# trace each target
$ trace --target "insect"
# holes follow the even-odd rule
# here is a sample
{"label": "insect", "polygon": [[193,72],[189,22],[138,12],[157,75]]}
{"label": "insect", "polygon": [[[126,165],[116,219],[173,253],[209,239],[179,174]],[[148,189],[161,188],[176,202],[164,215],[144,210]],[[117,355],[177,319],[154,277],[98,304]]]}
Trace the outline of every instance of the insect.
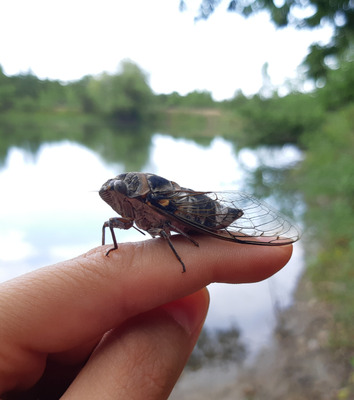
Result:
{"label": "insect", "polygon": [[176,257],[182,266],[182,272],[186,271],[185,265],[172,243],[170,233],[175,232],[181,234],[195,245],[200,246],[189,234],[196,233],[207,234],[219,239],[245,244],[275,246],[290,244],[298,240],[300,236],[298,228],[286,217],[274,210],[270,206],[248,194],[236,191],[214,192],[195,191],[180,186],[176,183],[151,173],[129,172],[119,175],[103,184],[99,192],[100,197],[111,206],[121,217],[114,217],[105,222],[102,229],[102,245],[105,245],[105,230],[109,227],[112,237],[114,246],[106,252],[107,257],[111,251],[118,249],[118,245],[113,228],[127,229],[134,228],[141,232],[146,231],[153,237],[159,236],[165,239]]}

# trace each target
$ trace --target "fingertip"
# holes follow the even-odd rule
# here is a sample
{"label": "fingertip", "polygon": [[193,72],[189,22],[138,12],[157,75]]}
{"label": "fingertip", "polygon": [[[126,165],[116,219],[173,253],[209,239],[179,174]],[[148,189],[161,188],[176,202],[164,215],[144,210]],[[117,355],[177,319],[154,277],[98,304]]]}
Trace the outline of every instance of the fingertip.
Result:
{"label": "fingertip", "polygon": [[174,320],[181,325],[188,334],[192,335],[196,333],[199,334],[206,317],[209,306],[209,294],[208,289],[204,288],[190,295],[174,301],[164,305],[161,308],[171,315]]}
{"label": "fingertip", "polygon": [[276,263],[279,267],[279,269],[280,269],[288,263],[292,255],[293,251],[293,246],[292,244],[288,244],[290,245],[278,246],[278,251],[276,255],[277,257]]}
{"label": "fingertip", "polygon": [[292,245],[278,246],[258,246],[245,244],[225,243],[218,244],[215,248],[208,247],[206,251],[212,252],[208,259],[214,261],[211,268],[212,278],[211,282],[238,283],[247,283],[258,282],[268,278],[277,272],[287,264],[292,254]]}

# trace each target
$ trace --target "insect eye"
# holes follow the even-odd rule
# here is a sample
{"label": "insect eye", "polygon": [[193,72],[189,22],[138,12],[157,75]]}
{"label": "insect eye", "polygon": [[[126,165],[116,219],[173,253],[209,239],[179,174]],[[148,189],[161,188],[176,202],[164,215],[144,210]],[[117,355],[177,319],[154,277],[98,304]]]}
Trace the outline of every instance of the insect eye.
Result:
{"label": "insect eye", "polygon": [[116,191],[124,195],[128,194],[127,193],[127,185],[121,180],[117,180],[114,182],[113,189]]}

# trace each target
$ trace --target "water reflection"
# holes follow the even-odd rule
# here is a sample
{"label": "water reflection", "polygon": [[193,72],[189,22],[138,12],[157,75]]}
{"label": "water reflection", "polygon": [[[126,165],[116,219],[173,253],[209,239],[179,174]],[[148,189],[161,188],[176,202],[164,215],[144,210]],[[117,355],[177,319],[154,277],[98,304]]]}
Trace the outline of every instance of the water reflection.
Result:
{"label": "water reflection", "polygon": [[[119,164],[108,166],[104,165],[101,158],[94,152],[79,144],[67,141],[56,143],[42,144],[35,156],[28,152],[14,147],[9,150],[5,165],[0,174],[0,184],[3,189],[0,211],[1,226],[0,231],[1,243],[6,242],[6,246],[0,246],[1,278],[5,279],[19,274],[15,263],[9,267],[8,262],[11,257],[17,261],[21,260],[22,265],[21,272],[39,267],[74,255],[98,244],[98,233],[96,229],[101,225],[104,218],[104,208],[98,200],[97,190],[108,175],[115,174],[116,169],[123,168]],[[8,240],[11,237],[19,238],[20,242]]]}
{"label": "water reflection", "polygon": [[141,170],[148,160],[151,138],[154,133],[153,129],[144,125],[123,127],[94,118],[65,115],[51,116],[47,119],[42,115],[35,114],[5,118],[0,115],[0,165],[3,165],[8,155],[8,151],[14,147],[25,150],[27,155],[31,154],[35,155],[42,149],[42,144],[57,143],[68,139],[89,149],[102,156],[106,163],[114,163],[118,160],[124,164],[127,170]]}
{"label": "water reflection", "polygon": [[[99,197],[97,191],[105,180],[127,170],[143,170],[158,174],[175,181],[186,187],[203,190],[244,189],[250,169],[257,167],[257,153],[249,150],[236,151],[233,144],[221,138],[215,138],[206,146],[187,139],[178,139],[162,134],[155,134],[140,141],[140,135],[133,137],[124,134],[116,136],[109,131],[91,137],[87,146],[76,142],[65,140],[42,143],[34,154],[27,150],[13,146],[8,148],[0,174],[0,186],[2,190],[0,213],[0,277],[2,281],[39,267],[75,256],[100,244],[101,224],[112,215],[111,210]],[[210,328],[225,328],[235,325],[240,327],[248,349],[254,352],[267,342],[275,323],[274,309],[280,304],[282,308],[290,305],[292,292],[303,266],[301,247],[298,243],[295,247],[294,256],[288,266],[268,281],[255,284],[233,285],[214,284],[210,286],[211,305],[206,324]],[[118,241],[128,241],[145,240],[136,230],[119,232]],[[291,161],[295,160],[298,154],[294,154]],[[86,132],[86,139],[92,134]],[[284,157],[280,150],[279,157]]]}
{"label": "water reflection", "polygon": [[271,147],[261,146],[255,150],[243,149],[240,151],[238,159],[241,167],[245,173],[245,178],[243,183],[245,187],[245,191],[249,192],[273,205],[274,207],[297,220],[300,224],[299,218],[303,213],[304,204],[302,200],[302,194],[296,190],[296,184],[293,183],[294,177],[294,169],[298,163],[302,160],[302,153],[295,145],[287,145],[278,147]]}
{"label": "water reflection", "polygon": [[239,166],[235,152],[232,145],[227,141],[221,138],[214,138],[208,146],[204,146],[188,139],[177,139],[170,136],[159,134],[152,136],[152,142],[150,156],[150,160],[145,169],[147,171],[153,172],[166,178],[177,182],[184,187],[189,187],[195,190],[222,190],[240,187],[243,177],[243,171]]}

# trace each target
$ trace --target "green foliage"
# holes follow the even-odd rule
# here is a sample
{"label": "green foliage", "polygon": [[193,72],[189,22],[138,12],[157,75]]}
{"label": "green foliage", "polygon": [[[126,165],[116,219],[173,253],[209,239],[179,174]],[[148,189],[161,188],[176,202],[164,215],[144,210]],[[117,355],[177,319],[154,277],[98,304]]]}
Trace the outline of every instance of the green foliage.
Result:
{"label": "green foliage", "polygon": [[196,91],[191,92],[184,96],[181,95],[176,92],[169,94],[162,94],[157,96],[160,105],[167,108],[172,107],[204,108],[214,107],[216,104],[212,97],[211,93],[208,91]]}
{"label": "green foliage", "polygon": [[175,92],[173,92],[169,94],[161,94],[157,95],[157,100],[160,106],[161,107],[166,108],[173,107],[177,107],[183,105],[183,96],[178,93],[174,91]]}
{"label": "green foliage", "polygon": [[41,80],[36,77],[30,72],[14,76],[8,77],[3,73],[0,66],[0,113],[6,111],[14,110],[27,112],[46,111],[67,108],[69,104],[68,97],[70,90],[69,86],[65,86],[58,81]]}
{"label": "green foliage", "polygon": [[337,323],[334,336],[336,344],[353,347],[352,339],[354,334],[354,321],[352,317],[354,312],[354,272],[353,268],[354,250],[354,238],[353,234],[354,218],[354,106],[353,102],[338,112],[328,114],[321,128],[314,132],[305,134],[303,139],[308,149],[305,160],[301,168],[300,175],[301,188],[304,194],[304,199],[308,207],[306,214],[306,225],[312,228],[307,239],[317,244],[317,257],[310,269],[310,276],[315,283],[314,285],[320,297],[330,302],[334,307]]}
{"label": "green foliage", "polygon": [[147,82],[147,78],[137,65],[125,60],[122,64],[121,72],[113,75],[105,73],[98,77],[85,77],[77,82],[63,84],[58,81],[40,80],[30,73],[9,77],[5,76],[0,66],[0,112],[12,110],[29,112],[38,111],[63,111],[95,113],[103,116],[110,117],[119,122],[138,123],[145,121],[155,112],[155,98]]}
{"label": "green foliage", "polygon": [[58,81],[52,81],[46,80],[41,83],[41,91],[38,93],[37,100],[38,109],[43,111],[60,110],[69,108],[68,97],[69,91],[69,87],[65,86]]}
{"label": "green foliage", "polygon": [[0,112],[8,110],[12,108],[13,108],[14,103],[15,99],[15,88],[8,79],[3,73],[0,65]]}
{"label": "green foliage", "polygon": [[88,83],[88,97],[91,101],[94,110],[101,114],[112,117],[121,122],[142,122],[148,118],[153,110],[154,100],[153,94],[147,82],[147,78],[137,65],[128,61],[122,62],[122,69],[121,73],[113,75],[105,73],[97,78],[91,78]]}
{"label": "green foliage", "polygon": [[298,144],[300,136],[305,132],[314,130],[321,123],[323,116],[323,109],[314,96],[310,94],[292,93],[282,98],[276,95],[268,99],[263,98],[257,94],[247,101],[242,94],[237,96],[226,106],[229,108],[234,105],[236,111],[241,117],[245,119],[244,128],[244,134],[240,144],[249,146],[268,145],[280,145],[288,143],[294,143]]}
{"label": "green foliage", "polygon": [[339,109],[354,101],[354,61],[349,57],[341,60],[337,68],[333,70],[328,71],[326,85],[317,91],[318,98],[325,109],[331,111]]}
{"label": "green foliage", "polygon": [[293,92],[283,98],[275,94],[270,98],[265,98],[258,94],[249,99],[240,92],[236,93],[233,99],[221,103],[222,109],[232,112],[244,121],[239,124],[242,128],[242,134],[237,134],[238,146],[279,145],[293,143],[307,149],[307,141],[303,136],[316,131],[322,126],[328,112],[338,110],[354,101],[354,63],[349,59],[343,59],[337,68],[329,71],[326,84],[323,88],[317,90],[312,93],[305,93]]}
{"label": "green foliage", "polygon": [[184,96],[183,103],[184,101],[184,106],[189,107],[213,107],[215,104],[212,98],[212,96],[210,92],[206,91],[193,91]]}

